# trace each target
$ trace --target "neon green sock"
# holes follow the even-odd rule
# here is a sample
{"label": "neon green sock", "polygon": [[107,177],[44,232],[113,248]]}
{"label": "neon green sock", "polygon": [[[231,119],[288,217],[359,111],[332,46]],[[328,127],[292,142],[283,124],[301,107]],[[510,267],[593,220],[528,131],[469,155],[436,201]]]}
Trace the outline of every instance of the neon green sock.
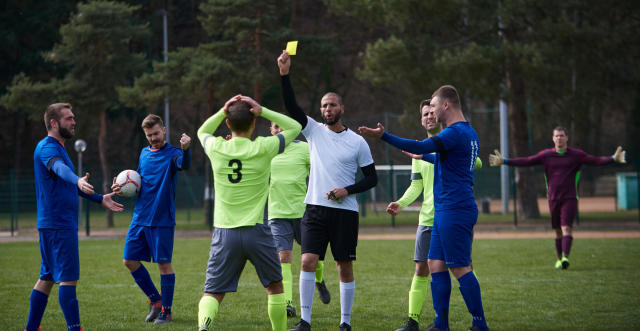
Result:
{"label": "neon green sock", "polygon": [[429,286],[428,277],[424,277],[416,275],[414,275],[409,293],[409,317],[413,319],[417,322],[419,318],[422,308],[426,298],[428,286]]}
{"label": "neon green sock", "polygon": [[211,296],[204,295],[201,299],[199,303],[198,318],[198,327],[200,328],[206,325],[208,329],[212,329],[212,323],[218,311],[219,305],[218,300]]}
{"label": "neon green sock", "polygon": [[286,305],[284,293],[279,293],[281,294],[268,295],[268,313],[271,323],[273,331],[285,331],[287,326],[287,322]]}
{"label": "neon green sock", "polygon": [[291,263],[281,263],[282,275],[283,279],[282,279],[284,295],[286,302],[287,305],[292,305],[292,278]]}
{"label": "neon green sock", "polygon": [[315,273],[315,282],[318,283],[322,282],[323,280],[324,265],[324,261],[320,260],[319,260],[317,264],[316,270]]}

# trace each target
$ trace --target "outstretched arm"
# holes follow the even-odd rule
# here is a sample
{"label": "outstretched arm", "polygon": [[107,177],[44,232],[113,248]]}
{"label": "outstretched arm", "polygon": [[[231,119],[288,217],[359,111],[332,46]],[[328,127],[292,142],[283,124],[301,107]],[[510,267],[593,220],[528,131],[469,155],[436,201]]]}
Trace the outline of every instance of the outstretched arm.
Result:
{"label": "outstretched arm", "polygon": [[583,164],[594,165],[604,165],[609,164],[614,162],[621,163],[626,163],[625,154],[626,156],[626,151],[622,150],[622,147],[618,146],[616,150],[612,156],[606,156],[598,157],[585,153],[582,156],[581,160]]}
{"label": "outstretched arm", "polygon": [[285,108],[291,117],[297,121],[303,128],[306,127],[307,121],[307,116],[302,109],[297,103],[295,96],[295,94],[290,81],[289,71],[291,62],[288,52],[284,51],[278,58],[277,62],[279,67],[281,78],[281,86]]}
{"label": "outstretched arm", "polygon": [[379,123],[377,123],[377,128],[371,128],[362,126],[357,129],[362,134],[369,137],[382,139],[384,141],[402,150],[415,154],[426,154],[435,152],[444,151],[444,146],[438,136],[434,136],[430,138],[420,141],[401,138],[385,132],[383,126]]}

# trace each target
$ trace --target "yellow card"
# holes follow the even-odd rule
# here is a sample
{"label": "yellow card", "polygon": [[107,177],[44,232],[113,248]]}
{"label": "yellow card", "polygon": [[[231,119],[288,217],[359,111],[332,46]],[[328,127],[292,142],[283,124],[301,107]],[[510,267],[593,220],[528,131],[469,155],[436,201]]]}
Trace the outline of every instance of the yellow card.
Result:
{"label": "yellow card", "polygon": [[297,45],[298,45],[298,41],[290,41],[287,43],[286,50],[289,54],[290,55],[296,55]]}

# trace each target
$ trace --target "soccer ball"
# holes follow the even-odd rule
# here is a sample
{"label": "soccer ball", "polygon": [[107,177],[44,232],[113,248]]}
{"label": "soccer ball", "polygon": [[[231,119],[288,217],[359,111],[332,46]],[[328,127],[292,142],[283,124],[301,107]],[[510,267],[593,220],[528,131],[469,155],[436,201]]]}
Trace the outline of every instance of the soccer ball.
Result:
{"label": "soccer ball", "polygon": [[121,195],[128,197],[132,197],[137,195],[140,191],[142,182],[141,181],[141,176],[134,170],[124,170],[118,174],[116,179],[116,183],[120,185]]}

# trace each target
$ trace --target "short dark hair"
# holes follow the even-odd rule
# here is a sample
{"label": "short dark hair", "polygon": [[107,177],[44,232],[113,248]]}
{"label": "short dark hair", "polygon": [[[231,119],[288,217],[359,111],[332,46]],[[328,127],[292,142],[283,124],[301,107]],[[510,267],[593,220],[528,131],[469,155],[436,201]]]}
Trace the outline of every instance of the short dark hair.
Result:
{"label": "short dark hair", "polygon": [[61,116],[61,111],[66,108],[70,110],[72,109],[71,104],[67,103],[55,103],[48,106],[45,111],[44,115],[44,119],[45,125],[47,130],[51,130],[51,126],[50,121],[52,119],[59,123]]}
{"label": "short dark hair", "polygon": [[455,108],[460,109],[461,107],[460,98],[456,88],[451,85],[444,85],[439,88],[433,93],[432,98],[439,97],[441,101],[448,100]]}
{"label": "short dark hair", "polygon": [[230,129],[235,132],[247,132],[251,127],[252,123],[255,118],[254,114],[250,111],[251,107],[248,102],[242,101],[234,101],[229,105],[228,110],[227,117],[229,121]]}
{"label": "short dark hair", "polygon": [[431,99],[432,98],[427,98],[429,99],[422,100],[419,106],[419,111],[421,115],[422,113],[422,108],[426,106],[430,105]]}
{"label": "short dark hair", "polygon": [[562,126],[556,126],[553,131],[563,131],[565,135],[569,136],[568,135],[568,133],[566,128]]}
{"label": "short dark hair", "polygon": [[323,98],[327,96],[332,96],[338,99],[338,101],[339,105],[343,105],[342,96],[335,92],[328,92],[323,95]]}
{"label": "short dark hair", "polygon": [[157,124],[161,125],[160,126],[160,127],[164,127],[163,122],[160,116],[154,114],[150,114],[143,119],[141,126],[144,129],[148,129],[153,127]]}

